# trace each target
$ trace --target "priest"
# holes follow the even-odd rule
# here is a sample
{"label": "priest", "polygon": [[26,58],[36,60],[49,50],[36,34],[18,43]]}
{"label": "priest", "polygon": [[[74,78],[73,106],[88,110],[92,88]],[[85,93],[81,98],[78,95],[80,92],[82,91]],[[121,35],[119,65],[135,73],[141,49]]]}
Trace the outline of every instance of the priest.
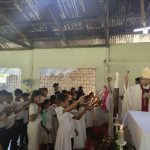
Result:
{"label": "priest", "polygon": [[122,102],[122,120],[124,119],[125,115],[128,111],[129,110],[139,111],[143,111],[147,112],[150,111],[150,101],[149,103],[150,95],[150,68],[147,67],[143,69],[140,78],[140,84],[136,84],[136,85],[130,87],[128,84],[128,72],[125,78],[125,83],[124,88],[125,92],[124,94],[124,98]]}

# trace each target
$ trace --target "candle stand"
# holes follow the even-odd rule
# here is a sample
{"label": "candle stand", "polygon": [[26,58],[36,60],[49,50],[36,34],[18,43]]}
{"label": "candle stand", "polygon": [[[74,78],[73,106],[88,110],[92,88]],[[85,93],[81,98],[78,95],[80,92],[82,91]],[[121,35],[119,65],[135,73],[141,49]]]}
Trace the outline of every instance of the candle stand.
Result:
{"label": "candle stand", "polygon": [[117,146],[118,144],[120,148],[119,149],[119,150],[123,150],[123,147],[128,143],[125,141],[120,142],[119,140],[116,140]]}

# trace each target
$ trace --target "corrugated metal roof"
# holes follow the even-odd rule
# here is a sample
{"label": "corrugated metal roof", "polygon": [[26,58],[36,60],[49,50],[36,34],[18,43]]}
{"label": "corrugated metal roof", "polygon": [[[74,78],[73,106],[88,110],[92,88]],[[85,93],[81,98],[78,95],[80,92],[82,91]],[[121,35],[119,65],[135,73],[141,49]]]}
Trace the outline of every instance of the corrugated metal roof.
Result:
{"label": "corrugated metal roof", "polygon": [[[120,35],[133,34],[133,29],[139,27],[143,26],[141,21],[140,8],[140,0],[4,0],[0,0],[0,37],[5,38],[9,41],[16,43],[28,48],[34,46],[33,42],[38,41],[44,42],[45,40],[50,41],[58,41],[65,40],[63,41],[82,39],[92,38],[105,40],[107,35],[106,33],[109,29],[109,36],[115,36]],[[145,5],[146,21],[148,27],[150,24],[150,0],[145,0]],[[105,5],[107,1],[109,1],[109,6]],[[6,43],[2,40],[0,40],[1,44]],[[107,13],[109,14],[107,19]]]}

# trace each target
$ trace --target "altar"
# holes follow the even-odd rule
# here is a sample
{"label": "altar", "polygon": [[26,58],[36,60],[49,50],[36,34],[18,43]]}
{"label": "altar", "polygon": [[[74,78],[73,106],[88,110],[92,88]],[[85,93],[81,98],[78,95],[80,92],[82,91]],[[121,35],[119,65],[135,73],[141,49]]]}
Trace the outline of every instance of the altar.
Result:
{"label": "altar", "polygon": [[126,115],[124,121],[124,125],[125,123],[126,127],[127,125],[132,137],[132,141],[137,150],[150,150],[150,112],[133,111],[129,111]]}

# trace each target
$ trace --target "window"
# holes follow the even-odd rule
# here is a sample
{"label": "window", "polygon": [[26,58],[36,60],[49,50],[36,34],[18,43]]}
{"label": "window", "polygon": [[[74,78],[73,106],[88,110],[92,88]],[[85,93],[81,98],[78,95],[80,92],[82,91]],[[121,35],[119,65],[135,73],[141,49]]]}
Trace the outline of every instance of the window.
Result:
{"label": "window", "polygon": [[0,68],[0,90],[6,90],[12,92],[17,88],[21,88],[21,70],[18,68]]}
{"label": "window", "polygon": [[50,95],[53,94],[53,84],[58,82],[61,89],[61,90],[66,89],[64,90],[69,90],[73,87],[77,88],[75,89],[77,90],[79,86],[83,86],[83,89],[86,94],[88,94],[90,90],[91,91],[95,93],[96,74],[96,69],[94,68],[80,68],[76,69],[72,68],[59,69],[51,68],[43,68],[45,69],[40,69],[40,87],[47,87]]}

